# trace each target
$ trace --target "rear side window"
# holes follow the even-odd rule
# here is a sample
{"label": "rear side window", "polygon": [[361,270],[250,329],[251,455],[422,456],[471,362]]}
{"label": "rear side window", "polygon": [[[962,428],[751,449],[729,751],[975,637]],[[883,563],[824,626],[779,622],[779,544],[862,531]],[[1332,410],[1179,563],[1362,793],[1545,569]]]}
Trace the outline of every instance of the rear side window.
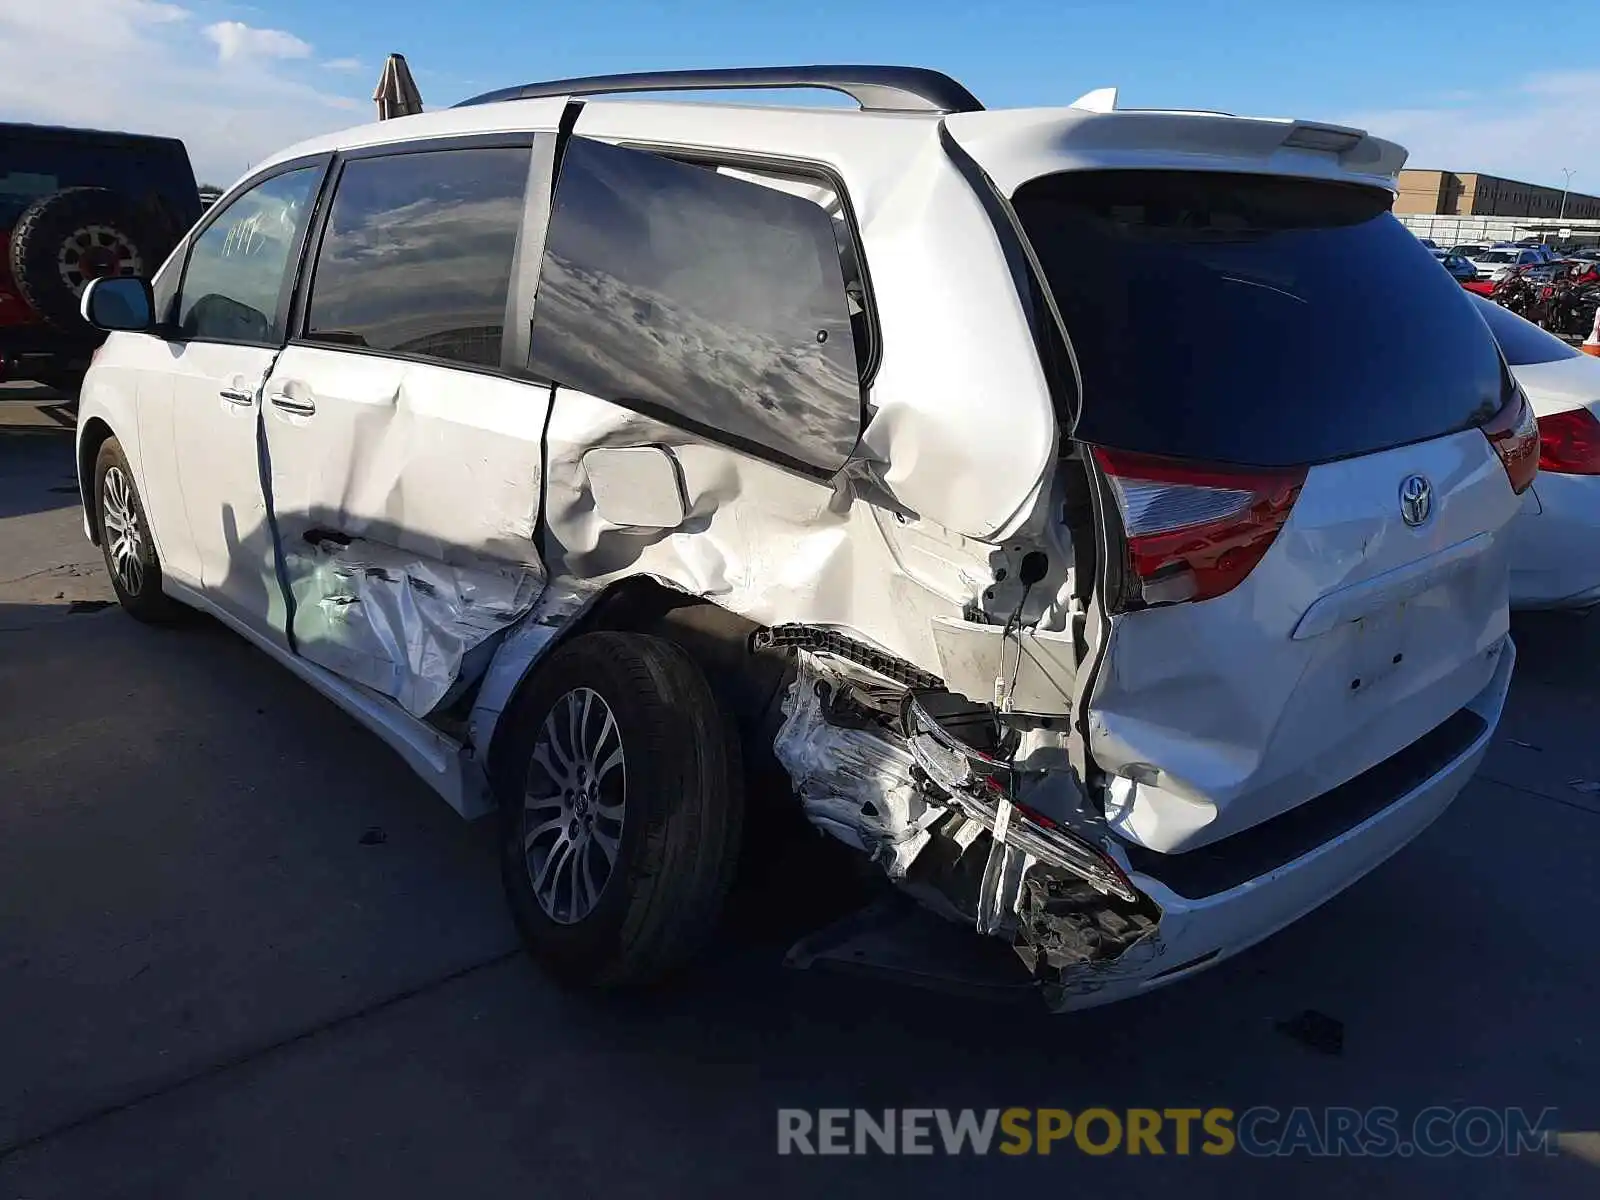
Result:
{"label": "rear side window", "polygon": [[846,283],[833,218],[809,198],[650,154],[574,137],[563,155],[536,296],[530,346],[530,369],[543,377],[811,473],[831,474],[844,464],[856,444],[861,422],[861,390]]}
{"label": "rear side window", "polygon": [[1511,383],[1465,292],[1390,213],[1388,192],[1351,185],[1260,176],[1130,170],[1067,173],[1035,179],[1019,188],[1013,202],[1061,311],[1084,378],[1081,411],[1074,434],[1080,441],[1216,463],[1271,467],[1313,464],[1432,438],[1478,424],[1498,410]]}
{"label": "rear side window", "polygon": [[306,336],[314,341],[489,367],[499,367],[510,276],[521,219],[530,152],[526,147],[483,147],[390,155],[349,161],[340,176],[312,278]]}
{"label": "rear side window", "polygon": [[1517,367],[1583,356],[1579,351],[1543,329],[1494,302],[1477,296],[1473,299],[1510,366]]}

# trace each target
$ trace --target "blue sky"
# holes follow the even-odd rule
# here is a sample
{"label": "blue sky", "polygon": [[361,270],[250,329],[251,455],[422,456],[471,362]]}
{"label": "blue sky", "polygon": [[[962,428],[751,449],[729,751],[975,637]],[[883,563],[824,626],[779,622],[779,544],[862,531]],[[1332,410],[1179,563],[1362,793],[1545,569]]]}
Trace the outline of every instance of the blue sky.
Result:
{"label": "blue sky", "polygon": [[[384,53],[405,52],[430,108],[497,86],[550,76],[651,68],[829,61],[905,62],[947,69],[992,106],[1065,103],[1094,86],[1117,85],[1126,106],[1221,108],[1233,112],[1351,121],[1409,145],[1413,165],[1499,172],[1559,185],[1562,167],[1575,167],[1574,188],[1600,191],[1600,73],[1591,33],[1535,38],[1520,7],[1486,0],[1314,3],[1147,0],[1141,3],[943,0],[811,0],[787,5],[770,0],[591,0],[568,4],[483,0],[390,0],[358,6],[323,0],[0,0],[0,115],[160,130],[185,137],[203,175],[232,178],[251,160],[301,136],[371,119],[370,93]],[[74,87],[61,88],[61,63],[74,65]]]}

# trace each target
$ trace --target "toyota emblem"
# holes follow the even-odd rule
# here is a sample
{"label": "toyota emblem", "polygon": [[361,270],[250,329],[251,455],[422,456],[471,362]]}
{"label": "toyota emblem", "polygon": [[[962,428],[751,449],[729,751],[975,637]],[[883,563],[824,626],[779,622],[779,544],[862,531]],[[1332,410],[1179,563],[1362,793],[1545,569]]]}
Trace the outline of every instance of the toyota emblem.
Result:
{"label": "toyota emblem", "polygon": [[1400,486],[1399,495],[1402,516],[1407,526],[1416,527],[1422,525],[1429,517],[1432,507],[1432,489],[1429,481],[1424,475],[1414,474],[1407,477]]}

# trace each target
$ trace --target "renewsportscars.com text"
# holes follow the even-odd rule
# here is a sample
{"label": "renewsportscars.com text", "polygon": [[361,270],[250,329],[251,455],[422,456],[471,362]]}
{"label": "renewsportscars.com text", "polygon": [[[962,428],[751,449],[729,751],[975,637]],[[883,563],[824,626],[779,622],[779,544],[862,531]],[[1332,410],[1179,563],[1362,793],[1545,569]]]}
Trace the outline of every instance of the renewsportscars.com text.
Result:
{"label": "renewsportscars.com text", "polygon": [[1483,1157],[1558,1153],[1555,1109],[1434,1106],[1406,1115],[1396,1108],[1293,1107],[1256,1106],[1239,1111],[1229,1107],[1087,1109],[1031,1108],[778,1109],[777,1146],[779,1155],[1049,1155],[1053,1153],[1201,1156],[1308,1157]]}

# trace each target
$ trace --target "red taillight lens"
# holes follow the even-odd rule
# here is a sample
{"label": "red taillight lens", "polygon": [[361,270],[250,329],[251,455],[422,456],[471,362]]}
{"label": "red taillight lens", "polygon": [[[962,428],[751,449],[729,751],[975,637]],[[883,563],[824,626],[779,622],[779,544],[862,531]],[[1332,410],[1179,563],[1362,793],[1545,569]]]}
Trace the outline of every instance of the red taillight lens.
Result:
{"label": "red taillight lens", "polygon": [[1207,599],[1225,594],[1242,582],[1260,561],[1283,526],[1305,480],[1306,468],[1259,470],[1197,465],[1177,460],[1097,447],[1093,452],[1115,495],[1127,538],[1131,566],[1139,584],[1140,598],[1146,606]]}
{"label": "red taillight lens", "polygon": [[1517,388],[1512,397],[1490,421],[1480,428],[1501,460],[1514,492],[1520,495],[1531,485],[1540,464],[1540,427],[1531,408],[1521,390]]}
{"label": "red taillight lens", "polygon": [[1537,422],[1540,439],[1538,469],[1545,472],[1591,475],[1600,474],[1600,423],[1589,409],[1581,407],[1569,411],[1538,417]]}

